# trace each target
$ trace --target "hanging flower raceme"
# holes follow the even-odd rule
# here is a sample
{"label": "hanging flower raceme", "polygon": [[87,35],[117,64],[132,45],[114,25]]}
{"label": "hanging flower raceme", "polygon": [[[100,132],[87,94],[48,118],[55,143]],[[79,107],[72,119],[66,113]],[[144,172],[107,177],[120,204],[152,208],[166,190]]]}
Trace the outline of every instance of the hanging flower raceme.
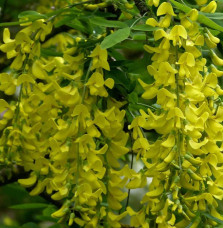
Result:
{"label": "hanging flower raceme", "polygon": [[15,39],[10,39],[10,33],[8,28],[7,27],[4,31],[3,38],[4,44],[0,45],[0,50],[6,53],[7,53],[7,58],[12,58],[16,57],[12,63],[11,66],[12,69],[19,70],[22,68],[23,63],[27,57],[33,60],[34,56],[39,57],[40,55],[40,45],[39,40],[43,41],[45,40],[45,36],[51,32],[52,28],[52,26],[50,22],[46,24],[45,25],[44,20],[37,20],[27,27],[19,31],[15,37]]}
{"label": "hanging flower raceme", "polygon": [[[139,81],[145,91],[142,96],[145,100],[156,97],[160,109],[155,111],[148,109],[148,113],[141,110],[141,116],[137,117],[129,127],[135,131],[134,136],[135,141],[134,145],[144,142],[145,148],[143,154],[141,150],[137,151],[146,168],[145,176],[153,178],[148,190],[140,203],[146,204],[146,213],[154,215],[154,221],[161,227],[184,227],[196,218],[197,211],[209,213],[217,218],[222,219],[221,215],[217,212],[218,205],[217,200],[223,198],[222,188],[215,182],[222,174],[218,167],[221,163],[222,153],[216,141],[222,141],[222,119],[217,117],[221,109],[215,102],[221,93],[217,85],[217,75],[222,75],[213,65],[210,72],[205,58],[202,58],[199,48],[204,45],[204,40],[208,47],[214,48],[219,41],[207,28],[203,35],[199,30],[195,30],[197,23],[197,10],[192,10],[186,14],[180,14],[181,24],[171,26],[171,21],[176,16],[170,3],[163,2],[157,10],[157,16],[166,15],[159,23],[152,19],[148,19],[146,23],[153,26],[163,27],[168,29],[159,29],[154,32],[154,40],[160,40],[158,47],[145,45],[145,50],[150,53],[154,53],[152,57],[153,63],[147,67],[149,74],[153,76],[155,80],[153,84],[147,84],[140,80]],[[148,140],[140,132],[140,128],[147,130],[153,129],[161,135],[153,144],[149,145]],[[212,58],[215,65],[222,65],[221,60],[212,50]],[[212,1],[208,6],[202,7],[201,11],[211,12]],[[207,219],[206,224],[215,225],[213,221]],[[197,226],[202,220],[196,220]],[[128,208],[130,214],[134,213]],[[132,225],[136,223],[133,219]],[[213,169],[215,173],[213,178]],[[136,146],[141,148],[144,146]]]}
{"label": "hanging flower raceme", "polygon": [[[201,28],[202,16],[216,12],[217,5],[215,1],[197,0],[196,9],[182,8],[165,1],[149,0],[145,4],[151,11],[138,18],[130,25],[124,18],[131,19],[136,15],[136,7],[128,0],[87,2],[83,0],[70,0],[69,5],[57,0],[53,3],[45,0],[40,11],[44,13],[47,7],[52,7],[51,12],[45,15],[37,14],[37,19],[32,21],[32,14],[29,21],[24,23],[26,16],[20,20],[22,28],[13,38],[8,28],[3,31],[3,43],[0,48],[12,62],[0,75],[0,91],[16,101],[7,101],[0,99],[0,164],[11,166],[22,166],[29,176],[18,179],[19,184],[30,189],[30,195],[34,196],[45,192],[53,200],[63,204],[51,216],[71,226],[75,223],[81,227],[91,228],[106,227],[124,227],[121,220],[130,218],[130,226],[147,228],[151,226],[164,227],[214,227],[223,218],[219,211],[219,201],[223,199],[222,169],[223,113],[221,98],[223,91],[218,84],[218,78],[223,76],[221,55],[216,50],[220,41],[211,28]],[[153,31],[153,39],[147,39],[144,47],[146,54],[140,60],[140,73],[137,68],[131,72],[133,64],[114,43],[125,36],[132,37],[138,29]],[[116,12],[122,21],[113,27],[118,29],[113,31],[100,43],[111,24],[108,19]],[[140,207],[129,206],[131,189],[140,190]],[[155,80],[145,80],[144,70],[141,69],[148,59],[147,73]],[[71,28],[69,31],[53,30],[57,33],[51,37],[53,27]],[[133,169],[134,156],[142,167],[138,170]],[[135,75],[139,76],[139,85],[133,88]],[[119,44],[128,49],[129,41]],[[139,100],[137,96],[141,86],[143,91]],[[139,25],[146,18],[147,26]],[[113,45],[109,50],[103,49],[106,45]],[[139,0],[139,7],[145,7]],[[121,32],[123,36],[114,36]],[[87,21],[82,19],[87,15]],[[205,55],[209,50],[210,56]]]}

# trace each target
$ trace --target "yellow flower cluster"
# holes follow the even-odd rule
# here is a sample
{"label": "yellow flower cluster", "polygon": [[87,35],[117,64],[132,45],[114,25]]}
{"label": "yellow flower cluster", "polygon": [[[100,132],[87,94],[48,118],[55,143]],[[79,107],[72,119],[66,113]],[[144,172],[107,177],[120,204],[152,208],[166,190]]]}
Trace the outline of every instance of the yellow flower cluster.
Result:
{"label": "yellow flower cluster", "polygon": [[[39,19],[26,23],[16,35],[14,39],[10,38],[10,31],[6,28],[3,34],[3,42],[0,46],[0,50],[12,61],[10,67],[0,74],[0,91],[9,96],[19,93],[18,100],[9,102],[0,98],[0,164],[11,166],[15,164],[23,167],[30,177],[17,180],[21,185],[31,189],[30,195],[38,195],[45,191],[54,200],[64,203],[51,216],[62,222],[68,222],[70,227],[74,223],[87,228],[114,227],[123,227],[121,220],[129,214],[131,226],[146,228],[152,226],[162,228],[175,227],[179,228],[200,226],[213,227],[217,224],[210,216],[223,220],[218,210],[218,201],[223,199],[223,157],[222,153],[223,129],[223,108],[220,98],[223,92],[218,83],[218,77],[223,76],[223,72],[218,67],[223,65],[223,61],[214,51],[220,41],[208,28],[201,28],[199,21],[199,13],[215,13],[217,6],[216,1],[195,0],[200,10],[193,9],[186,13],[175,10],[170,2],[155,0],[149,0],[146,5],[157,12],[155,16],[147,19],[146,24],[153,27],[154,45],[146,44],[143,49],[151,55],[151,64],[147,66],[148,73],[155,79],[150,85],[139,79],[143,92],[142,97],[145,101],[153,99],[156,104],[147,110],[139,110],[137,117],[129,110],[133,118],[131,123],[126,124],[125,114],[126,101],[116,100],[110,96],[115,84],[109,73],[118,61],[112,56],[121,55],[117,52],[108,57],[108,51],[98,44],[105,33],[104,28],[99,31],[100,35],[95,39],[98,27],[88,36],[74,29],[48,37],[59,18]],[[67,6],[62,0],[51,2],[44,1],[38,11],[45,13],[50,6],[52,11],[64,7],[61,15],[75,5],[87,13],[114,4],[122,13],[120,17],[132,18],[136,8],[126,0],[99,1],[90,3],[83,0],[71,0]],[[130,190],[146,188],[146,194],[140,198],[142,207],[138,210],[128,205]],[[128,27],[128,23],[120,22],[117,26],[124,26],[119,31],[143,29],[152,27],[136,25],[145,15],[136,19],[132,25]],[[138,172],[128,166],[129,151],[144,165]],[[107,20],[96,17],[95,23],[111,26]],[[209,59],[204,58],[202,51],[204,48],[210,52]],[[152,140],[150,132],[155,132]],[[115,73],[120,72],[117,66]]]}
{"label": "yellow flower cluster", "polygon": [[[223,108],[217,100],[223,92],[219,86],[217,78],[223,75],[214,65],[222,66],[222,60],[211,50],[213,65],[207,66],[207,60],[202,56],[201,47],[206,46],[214,49],[219,41],[206,27],[202,32],[199,28],[198,17],[198,11],[194,9],[186,14],[180,13],[176,15],[171,4],[164,1],[157,9],[158,21],[150,17],[145,24],[159,28],[154,31],[154,39],[159,46],[144,45],[146,52],[152,53],[152,64],[147,67],[148,71],[155,79],[154,83],[148,85],[141,80],[138,80],[145,91],[141,96],[145,99],[156,98],[158,106],[155,111],[150,109],[146,112],[140,109],[141,115],[135,118],[129,128],[133,130],[134,145],[133,149],[141,158],[145,166],[143,175],[147,177],[153,177],[147,192],[142,199],[141,203],[145,205],[145,209],[137,213],[128,208],[132,215],[137,214],[138,218],[132,217],[131,226],[149,227],[144,221],[147,215],[152,215],[158,227],[176,227],[183,228],[193,223],[192,227],[198,227],[202,217],[202,213],[208,213],[222,221],[223,217],[217,212],[218,201],[223,199],[222,179],[223,175],[222,168],[223,157],[221,144],[223,137],[223,127],[221,123],[223,119]],[[154,143],[149,143],[141,130],[154,130],[160,135]],[[204,6],[206,2],[197,1],[201,6],[201,11],[212,13],[217,9],[215,0]],[[202,224],[212,227],[217,223],[206,217]],[[175,17],[179,17],[181,23],[175,23]]]}
{"label": "yellow flower cluster", "polygon": [[[123,218],[127,212],[119,215],[113,212],[122,209],[121,202],[127,197],[127,193],[121,192],[128,178],[123,180],[119,174],[119,158],[123,157],[130,150],[125,147],[128,139],[128,134],[123,131],[125,111],[120,109],[124,104],[108,97],[108,92],[106,88],[112,89],[114,85],[114,80],[110,78],[104,79],[104,70],[110,71],[107,51],[102,49],[97,45],[92,52],[86,55],[86,51],[77,47],[78,40],[61,33],[43,43],[46,35],[51,32],[51,24],[42,20],[37,20],[20,31],[16,36],[14,40],[10,39],[9,29],[4,29],[4,44],[0,45],[0,50],[6,53],[8,58],[14,58],[10,67],[11,71],[0,74],[0,90],[7,95],[14,95],[16,88],[20,89],[18,102],[9,104],[1,98],[0,104],[2,115],[0,122],[0,128],[4,130],[0,140],[1,162],[9,165],[15,163],[24,167],[25,171],[30,172],[30,178],[17,180],[22,186],[32,188],[30,195],[37,195],[45,191],[54,200],[60,200],[64,199],[64,203],[60,209],[52,214],[53,217],[58,218],[62,221],[68,220],[69,225],[75,223],[85,227],[113,226],[120,227],[119,220]],[[55,47],[57,53],[63,53],[63,56],[45,56],[41,54],[42,48]],[[107,97],[105,104],[100,108],[96,105],[99,100]],[[86,63],[90,65],[85,76],[84,74]],[[12,126],[7,126],[8,120],[12,120]]]}
{"label": "yellow flower cluster", "polygon": [[[38,12],[45,13],[49,13],[49,11],[51,11],[53,12],[54,10],[61,9],[61,7],[67,7],[67,2],[62,0],[48,1],[44,0],[40,0],[40,3],[37,8]],[[104,8],[109,5],[108,1],[104,0],[100,0],[102,1],[98,3],[94,3],[92,0],[92,3],[85,0],[70,0],[69,2],[69,6],[76,5],[78,6],[79,4],[84,6],[85,9],[93,11],[94,10],[101,9],[99,8]]]}

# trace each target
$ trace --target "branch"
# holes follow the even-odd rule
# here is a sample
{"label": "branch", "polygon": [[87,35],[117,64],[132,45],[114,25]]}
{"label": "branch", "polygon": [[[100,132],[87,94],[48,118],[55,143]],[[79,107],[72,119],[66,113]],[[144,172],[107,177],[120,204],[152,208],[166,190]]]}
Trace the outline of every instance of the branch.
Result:
{"label": "branch", "polygon": [[134,0],[135,4],[139,11],[142,17],[145,13],[149,12],[148,11],[148,8],[145,2],[145,0]]}
{"label": "branch", "polygon": [[[18,181],[18,179],[22,179],[30,177],[29,176],[29,172],[25,172],[22,166],[14,165],[10,167],[5,167],[0,170],[0,178],[1,176],[0,183],[0,187],[13,183]],[[62,202],[60,201],[56,201],[52,199],[50,195],[49,195],[44,192],[38,195],[42,197],[42,198],[56,206],[58,208],[60,208],[62,206]]]}
{"label": "branch", "polygon": [[8,0],[4,0],[4,1],[1,8],[2,10],[0,19],[1,17],[2,20],[2,22],[5,15],[5,10],[7,3]]}
{"label": "branch", "polygon": [[14,165],[10,167],[5,167],[0,170],[0,187],[5,185],[10,184],[15,182],[19,179],[23,178],[27,178],[29,175],[29,173],[24,171],[23,167],[15,165]]}
{"label": "branch", "polygon": [[54,205],[58,208],[59,208],[63,205],[62,201],[56,201],[52,199],[50,195],[48,195],[45,191],[40,194],[38,195],[47,201],[48,202]]}

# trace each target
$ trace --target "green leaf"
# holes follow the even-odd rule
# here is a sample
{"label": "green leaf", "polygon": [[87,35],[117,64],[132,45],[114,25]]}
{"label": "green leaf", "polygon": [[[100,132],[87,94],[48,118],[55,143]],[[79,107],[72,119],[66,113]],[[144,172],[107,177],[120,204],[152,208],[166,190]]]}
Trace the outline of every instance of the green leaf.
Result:
{"label": "green leaf", "polygon": [[201,214],[208,218],[218,223],[219,224],[223,224],[223,220],[221,220],[207,213],[203,213]]}
{"label": "green leaf", "polygon": [[[204,13],[199,12],[198,19],[199,22],[206,25],[207,26],[211,28],[216,30],[221,31],[223,32],[223,27],[219,25],[203,14]],[[190,12],[193,9],[183,4],[177,2],[173,0],[170,0],[178,9],[186,13]]]}
{"label": "green leaf", "polygon": [[127,121],[128,123],[132,123],[132,122],[134,118],[131,114],[130,110],[128,108],[126,111],[126,115]]}
{"label": "green leaf", "polygon": [[20,18],[24,18],[24,17],[29,19],[32,20],[43,19],[47,19],[48,17],[46,15],[38,13],[39,12],[33,11],[25,11],[21,13],[18,15],[19,20]]}
{"label": "green leaf", "polygon": [[219,25],[204,15],[200,14],[199,13],[198,20],[199,22],[204,24],[213,29],[223,32],[223,27]]}
{"label": "green leaf", "polygon": [[137,33],[133,33],[131,36],[134,41],[145,41],[146,39],[146,34],[142,32],[135,32]]}
{"label": "green leaf", "polygon": [[35,219],[42,221],[47,221],[56,222],[57,220],[56,219],[51,217],[51,216],[50,216],[39,215],[35,216]]}
{"label": "green leaf", "polygon": [[170,0],[177,8],[178,9],[186,13],[190,12],[191,8],[185,5],[180,3],[173,0]]}
{"label": "green leaf", "polygon": [[[106,78],[112,78],[115,82],[115,86],[117,85],[121,85],[127,90],[128,90],[130,85],[130,81],[126,75],[123,71],[117,69],[113,69],[112,72],[106,72]],[[120,60],[119,62],[121,62]]]}
{"label": "green leaf", "polygon": [[[58,224],[55,224],[49,227],[50,228],[60,228],[62,227]],[[74,226],[77,227],[79,226]],[[72,227],[73,227],[73,226],[72,225]]]}
{"label": "green leaf", "polygon": [[129,27],[125,27],[127,28],[120,29],[111,34],[104,39],[101,44],[101,48],[103,49],[107,49],[121,42],[129,37],[130,33],[130,29]]}
{"label": "green leaf", "polygon": [[200,14],[202,14],[207,17],[211,19],[220,20],[222,20],[223,18],[223,13],[206,13],[200,12]]}
{"label": "green leaf", "polygon": [[64,25],[65,24],[70,22],[71,20],[72,22],[73,17],[70,15],[64,15],[63,18],[56,23],[55,23],[54,27],[57,28]]}
{"label": "green leaf", "polygon": [[123,49],[136,50],[144,51],[144,43],[140,41],[127,40],[125,41],[121,43],[123,44],[118,44],[115,46],[119,49]]}
{"label": "green leaf", "polygon": [[133,93],[128,94],[128,100],[129,102],[134,104],[138,102],[138,94],[135,92],[131,92]]}
{"label": "green leaf", "polygon": [[21,228],[38,228],[40,227],[36,224],[32,222],[28,222],[30,223],[23,224]]}
{"label": "green leaf", "polygon": [[101,17],[92,17],[94,18],[90,18],[90,21],[92,24],[104,27],[120,28],[124,28],[128,26],[123,22],[119,21],[107,20]]}
{"label": "green leaf", "polygon": [[76,19],[74,19],[70,21],[68,21],[65,23],[64,24],[70,27],[80,31],[84,33],[88,33],[89,32],[89,28],[88,25],[84,24],[82,21],[75,18]]}
{"label": "green leaf", "polygon": [[8,22],[0,23],[0,27],[5,27],[19,25],[25,23],[33,21],[31,20],[26,20],[24,21],[20,21],[12,22]]}
{"label": "green leaf", "polygon": [[53,205],[51,205],[49,206],[43,210],[43,215],[46,216],[51,216],[51,214],[55,212],[57,210],[55,206]]}
{"label": "green leaf", "polygon": [[0,228],[18,228],[18,226],[9,226],[0,224]]}
{"label": "green leaf", "polygon": [[49,48],[41,48],[41,55],[46,56],[58,56],[63,57],[63,53],[61,52],[56,52],[56,50]]}
{"label": "green leaf", "polygon": [[28,203],[26,204],[22,204],[14,205],[9,208],[13,209],[36,209],[48,207],[50,205],[43,203]]}
{"label": "green leaf", "polygon": [[159,29],[157,27],[153,27],[146,24],[139,24],[141,25],[136,25],[131,28],[132,30],[143,31],[153,31]]}

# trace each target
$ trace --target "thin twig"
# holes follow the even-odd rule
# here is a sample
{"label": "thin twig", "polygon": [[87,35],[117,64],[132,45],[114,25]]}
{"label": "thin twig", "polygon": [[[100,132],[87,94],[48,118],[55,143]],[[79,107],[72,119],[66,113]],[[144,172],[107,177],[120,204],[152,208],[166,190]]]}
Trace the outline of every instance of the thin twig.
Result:
{"label": "thin twig", "polygon": [[141,15],[143,15],[148,12],[148,8],[145,2],[145,0],[134,0],[135,4],[139,11]]}
{"label": "thin twig", "polygon": [[[5,14],[5,10],[7,3],[8,0],[4,0],[3,4],[1,8],[2,9],[1,12],[1,17],[0,18],[3,19]],[[1,19],[1,21],[2,21],[2,20]]]}
{"label": "thin twig", "polygon": [[[134,159],[134,153],[132,149],[131,150],[131,161],[130,168],[133,169]],[[125,211],[128,206],[131,192],[131,189],[128,189],[128,194],[126,204],[125,209]],[[132,135],[130,132],[131,149],[133,145],[132,137]]]}
{"label": "thin twig", "polygon": [[86,84],[88,80],[90,73],[92,64],[92,60],[89,65],[89,67],[85,77],[84,88],[83,86],[82,100],[82,105],[84,102],[86,90]]}

